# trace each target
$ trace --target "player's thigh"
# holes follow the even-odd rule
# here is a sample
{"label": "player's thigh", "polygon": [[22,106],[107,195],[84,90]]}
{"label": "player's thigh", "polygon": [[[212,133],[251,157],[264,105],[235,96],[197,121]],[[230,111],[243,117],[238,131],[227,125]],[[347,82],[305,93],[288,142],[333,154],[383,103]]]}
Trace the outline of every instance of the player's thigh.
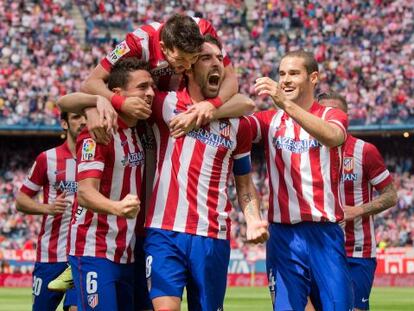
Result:
{"label": "player's thigh", "polygon": [[369,310],[369,299],[373,283],[375,273],[376,265],[376,258],[355,258],[347,257],[354,289],[354,308],[361,310]]}
{"label": "player's thigh", "polygon": [[343,232],[339,225],[332,223],[320,223],[314,225],[308,236],[311,264],[312,285],[311,296],[312,301],[316,309],[331,310],[342,310],[347,311],[353,307],[353,293],[351,277],[345,253]]}
{"label": "player's thigh", "polygon": [[190,311],[199,310],[218,310],[223,308],[223,303],[226,289],[227,273],[230,255],[230,245],[229,241],[199,236],[192,236],[192,240],[190,258],[190,279],[187,288],[188,305]]}
{"label": "player's thigh", "polygon": [[56,309],[63,298],[64,293],[50,291],[47,287],[49,282],[51,281],[63,272],[67,267],[66,263],[35,263],[33,274],[32,286],[33,302],[32,311],[47,311],[51,310],[52,311],[56,310]]}
{"label": "player's thigh", "polygon": [[156,297],[177,297],[181,299],[187,278],[187,269],[188,265],[185,253],[186,245],[188,242],[188,237],[184,234],[176,232],[158,229],[148,229],[144,245],[146,256],[146,275],[148,288],[153,304]]}
{"label": "player's thigh", "polygon": [[269,288],[273,304],[274,310],[304,310],[310,290],[310,277],[308,255],[305,241],[303,240],[301,232],[301,226],[295,225],[271,224],[269,227],[270,237],[266,245],[266,266],[269,283]]}
{"label": "player's thigh", "polygon": [[137,237],[134,253],[135,253],[135,272],[134,293],[135,309],[136,311],[151,310],[153,309],[151,300],[149,294],[146,277],[146,261],[144,249],[144,237]]}
{"label": "player's thigh", "polygon": [[116,288],[118,304],[118,310],[123,311],[135,311],[135,299],[134,295],[135,289],[135,276],[134,271],[135,269],[134,264],[117,264],[119,272],[119,276],[116,284]]}
{"label": "player's thigh", "polygon": [[68,289],[65,293],[64,304],[63,302],[64,310],[70,310],[71,305],[72,306],[77,306],[77,300],[76,289],[74,288],[70,288],[72,289]]}
{"label": "player's thigh", "polygon": [[[77,296],[77,302],[78,310],[102,311],[107,310],[118,311],[117,299],[116,284],[119,277],[119,273],[114,263],[106,259],[86,256],[77,257],[73,256],[69,256],[69,261],[72,268],[72,272]],[[134,303],[132,302],[124,302],[127,303]]]}

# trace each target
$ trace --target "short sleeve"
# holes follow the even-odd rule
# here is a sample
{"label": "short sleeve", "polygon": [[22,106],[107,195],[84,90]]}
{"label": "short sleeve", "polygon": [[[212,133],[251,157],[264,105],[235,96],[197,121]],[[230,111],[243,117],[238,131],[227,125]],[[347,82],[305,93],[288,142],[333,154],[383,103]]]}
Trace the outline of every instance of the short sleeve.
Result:
{"label": "short sleeve", "polygon": [[392,178],[390,173],[386,167],[383,159],[377,148],[373,145],[369,143],[365,143],[363,153],[363,165],[364,173],[369,181],[377,190],[381,190],[385,187],[392,183]]}
{"label": "short sleeve", "polygon": [[30,197],[35,196],[42,187],[47,184],[48,180],[47,173],[47,161],[46,152],[41,152],[43,153],[39,154],[31,168],[20,190],[24,193]]}
{"label": "short sleeve", "polygon": [[[137,57],[139,60],[144,58],[143,44],[147,41],[141,42],[142,39],[137,36],[133,33],[128,33],[125,40],[116,45],[114,49],[102,59],[100,63],[104,69],[110,72],[113,66],[120,60],[124,58],[131,57]],[[141,29],[137,29],[135,32],[139,31]]]}
{"label": "short sleeve", "polygon": [[346,140],[347,135],[348,121],[347,115],[341,110],[334,108],[328,108],[328,109],[324,118],[323,119],[330,123],[335,125],[339,127],[342,131],[344,135],[344,136]]}
{"label": "short sleeve", "polygon": [[[76,150],[78,167],[77,172],[77,181],[79,181],[88,178],[94,178],[101,179],[105,166],[105,161],[107,153],[109,146],[101,144],[97,144],[90,136],[86,129],[79,136],[77,140]],[[109,145],[113,144],[112,139]]]}

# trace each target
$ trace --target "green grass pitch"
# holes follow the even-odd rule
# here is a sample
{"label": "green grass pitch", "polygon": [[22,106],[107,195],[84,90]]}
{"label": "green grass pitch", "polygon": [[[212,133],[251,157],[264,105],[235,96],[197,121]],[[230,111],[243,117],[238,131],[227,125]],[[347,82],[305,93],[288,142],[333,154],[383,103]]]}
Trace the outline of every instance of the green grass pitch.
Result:
{"label": "green grass pitch", "polygon": [[[234,288],[228,288],[225,303],[225,311],[253,310],[257,311],[264,310],[271,310],[270,297],[266,288]],[[414,288],[374,288],[371,297],[371,310],[376,311],[395,311],[414,310]],[[0,288],[0,311],[26,311],[31,310],[31,288]],[[186,310],[186,304],[184,299],[182,310]]]}

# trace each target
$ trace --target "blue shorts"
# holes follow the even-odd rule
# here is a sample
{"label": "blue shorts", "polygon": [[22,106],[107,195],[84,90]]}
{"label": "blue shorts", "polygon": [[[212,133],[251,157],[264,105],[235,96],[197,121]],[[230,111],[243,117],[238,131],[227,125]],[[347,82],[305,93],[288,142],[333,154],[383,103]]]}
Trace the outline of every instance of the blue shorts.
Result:
{"label": "blue shorts", "polygon": [[227,275],[230,253],[230,241],[159,229],[147,229],[147,236],[145,240],[146,266],[146,273],[151,299],[166,296],[182,297],[184,287],[187,287],[188,310],[222,310],[226,287]]}
{"label": "blue shorts", "polygon": [[64,308],[65,310],[72,306],[76,306],[76,294],[75,289],[69,289],[66,293],[50,291],[47,287],[49,282],[53,280],[63,272],[68,266],[67,262],[52,263],[44,263],[36,262],[34,267],[32,288],[33,300],[33,304],[32,311],[55,311],[65,295],[64,304]]}
{"label": "blue shorts", "polygon": [[353,284],[354,292],[354,307],[363,310],[369,310],[369,298],[374,278],[376,266],[376,258],[359,258],[349,257],[347,258],[351,274]]}
{"label": "blue shorts", "polygon": [[134,311],[134,264],[123,264],[115,263],[107,259],[87,256],[69,256],[69,260],[71,267],[78,300],[77,301],[78,311],[92,310],[97,311],[101,310],[104,311],[109,310],[114,311],[123,310]]}
{"label": "blue shorts", "polygon": [[352,310],[353,302],[352,283],[346,259],[344,244],[344,233],[338,224],[330,223],[318,223],[304,222],[298,224],[290,225],[273,223],[269,226],[270,238],[267,244],[267,259],[266,263],[270,289],[274,310],[304,310],[307,303],[307,298],[309,295],[316,310],[325,310],[345,311]]}
{"label": "blue shorts", "polygon": [[145,263],[146,261],[144,249],[144,245],[145,237],[137,237],[135,248],[135,282],[134,289],[135,311],[148,310],[152,310],[153,308],[151,300],[149,294],[147,284],[145,268],[146,269]]}

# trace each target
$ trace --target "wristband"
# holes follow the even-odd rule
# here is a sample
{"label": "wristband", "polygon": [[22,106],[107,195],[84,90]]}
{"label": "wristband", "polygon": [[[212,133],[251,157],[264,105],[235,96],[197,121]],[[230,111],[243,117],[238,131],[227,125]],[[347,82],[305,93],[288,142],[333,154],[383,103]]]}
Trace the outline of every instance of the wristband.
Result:
{"label": "wristband", "polygon": [[222,100],[218,97],[214,97],[216,98],[211,98],[206,100],[211,103],[215,108],[218,108],[223,105],[223,104]]}
{"label": "wristband", "polygon": [[116,94],[114,94],[111,98],[111,103],[113,107],[114,107],[116,111],[120,112],[122,106],[125,101],[126,98],[120,95]]}

